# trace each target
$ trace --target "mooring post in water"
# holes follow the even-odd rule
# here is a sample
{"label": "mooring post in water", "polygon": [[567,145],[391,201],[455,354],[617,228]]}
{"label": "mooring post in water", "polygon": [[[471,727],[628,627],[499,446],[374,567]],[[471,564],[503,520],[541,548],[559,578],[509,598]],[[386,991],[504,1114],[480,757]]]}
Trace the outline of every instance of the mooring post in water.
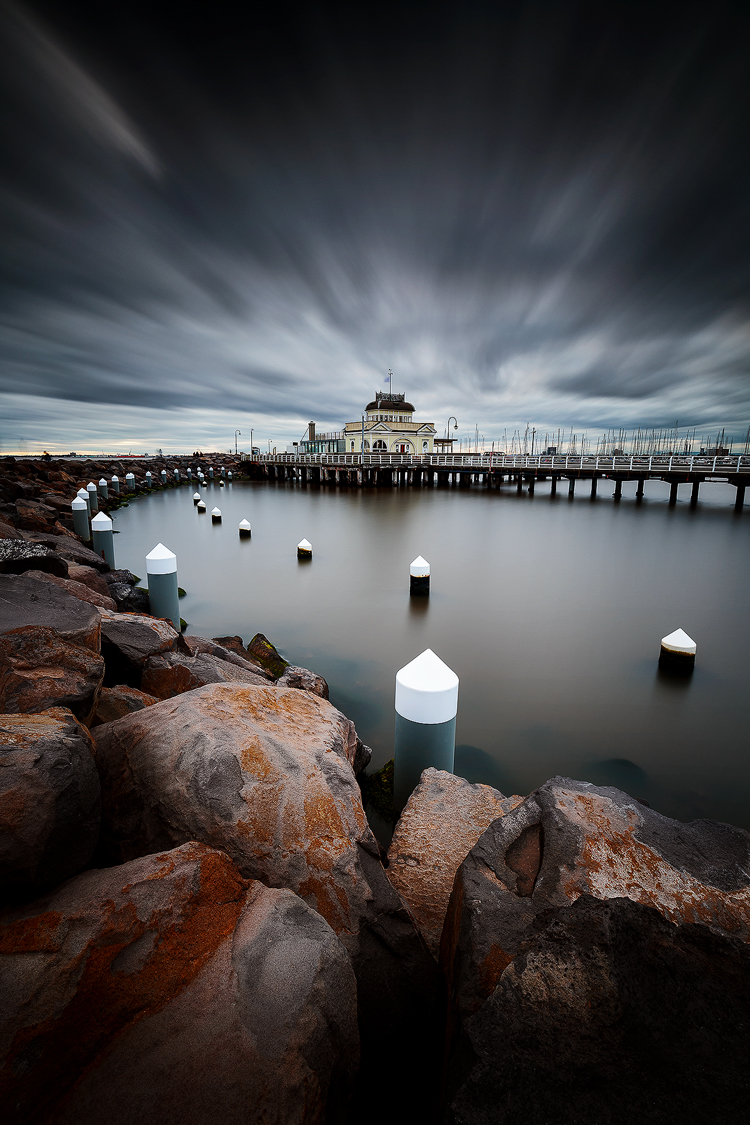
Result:
{"label": "mooring post in water", "polygon": [[741,511],[744,504],[744,498],[746,485],[743,483],[738,483],[736,486],[736,495],[734,507],[735,511]]}
{"label": "mooring post in water", "polygon": [[201,497],[199,492],[195,492],[193,495],[193,502],[195,506],[197,506],[201,500]]}
{"label": "mooring post in water", "polygon": [[231,483],[232,477],[232,472],[230,469],[227,474],[227,478]]}
{"label": "mooring post in water", "polygon": [[201,499],[197,502],[196,507],[198,512],[201,513],[205,512],[207,509],[205,502]]}
{"label": "mooring post in water", "polygon": [[180,483],[180,471],[178,467],[173,470],[174,474],[174,479],[176,483]]}
{"label": "mooring post in water", "polygon": [[622,478],[616,478],[615,484],[614,499],[618,501],[621,500],[622,494]]}
{"label": "mooring post in water", "polygon": [[214,471],[213,466],[209,467],[209,477],[210,477],[212,481],[214,477]]}
{"label": "mooring post in water", "polygon": [[697,647],[695,642],[680,628],[661,639],[659,666],[671,672],[690,673],[694,666]]}
{"label": "mooring post in water", "polygon": [[108,500],[108,484],[105,478],[101,477],[99,481],[97,486],[99,494],[101,495],[104,500]]}
{"label": "mooring post in water", "polygon": [[306,539],[302,539],[297,546],[297,557],[303,559],[311,559],[313,551],[311,543]]}
{"label": "mooring post in water", "polygon": [[150,608],[151,614],[156,617],[170,619],[177,632],[181,630],[180,621],[176,555],[160,542],[146,557],[146,563]]}
{"label": "mooring post in water", "polygon": [[90,509],[92,514],[99,511],[97,487],[93,482],[89,482],[86,487],[88,494]]}
{"label": "mooring post in water", "polygon": [[240,537],[249,537],[251,534],[251,523],[246,519],[242,519],[239,524],[239,533]]}
{"label": "mooring post in water", "polygon": [[451,773],[454,767],[455,735],[459,680],[455,673],[429,648],[396,673],[395,706],[394,800],[394,817],[400,814],[425,769],[431,767]]}
{"label": "mooring post in water", "polygon": [[225,466],[222,465],[220,469],[221,477],[224,478],[226,477],[226,471]]}
{"label": "mooring post in water", "polygon": [[221,522],[222,516],[221,510],[218,507],[214,507],[211,513],[213,522]]}
{"label": "mooring post in water", "polygon": [[146,486],[149,490],[152,486],[152,475],[150,470],[146,470],[145,479]]}
{"label": "mooring post in water", "polygon": [[77,491],[77,497],[82,500],[86,503],[87,513],[87,518],[90,519],[92,514],[89,494],[87,490],[82,488]]}
{"label": "mooring post in water", "polygon": [[126,483],[126,490],[131,491],[135,490],[135,474],[131,472],[126,475],[125,481]]}
{"label": "mooring post in water", "polygon": [[411,562],[410,567],[410,595],[415,596],[425,596],[429,595],[430,589],[430,564],[420,555]]}
{"label": "mooring post in water", "polygon": [[192,481],[192,468],[188,466],[186,473],[188,481]]}
{"label": "mooring post in water", "polygon": [[110,482],[114,492],[118,494],[120,493],[120,483],[118,475],[112,475]]}
{"label": "mooring post in water", "polygon": [[167,473],[166,469],[162,469],[160,474],[162,485],[166,485],[167,481]]}
{"label": "mooring post in water", "polygon": [[105,560],[111,569],[115,569],[115,561],[113,535],[113,521],[106,513],[100,512],[92,519],[91,526],[93,541],[93,550]]}
{"label": "mooring post in water", "polygon": [[73,522],[75,534],[79,536],[84,542],[89,542],[90,536],[87,502],[79,496],[76,496],[71,505],[73,513]]}
{"label": "mooring post in water", "polygon": [[697,503],[699,498],[699,494],[700,480],[694,480],[692,484],[691,496],[690,503],[693,508]]}

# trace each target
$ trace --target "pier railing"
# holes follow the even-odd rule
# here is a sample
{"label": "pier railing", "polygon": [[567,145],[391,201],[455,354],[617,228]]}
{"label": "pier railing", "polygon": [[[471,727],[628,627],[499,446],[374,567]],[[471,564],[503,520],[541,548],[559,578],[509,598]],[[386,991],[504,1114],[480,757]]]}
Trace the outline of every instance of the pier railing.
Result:
{"label": "pier railing", "polygon": [[370,466],[375,467],[419,466],[452,469],[470,468],[482,471],[500,470],[513,471],[608,473],[676,473],[730,476],[750,473],[750,456],[656,455],[652,456],[536,455],[510,455],[503,453],[394,454],[384,453],[346,453],[314,454],[274,453],[255,455],[251,460],[261,463],[350,467]]}

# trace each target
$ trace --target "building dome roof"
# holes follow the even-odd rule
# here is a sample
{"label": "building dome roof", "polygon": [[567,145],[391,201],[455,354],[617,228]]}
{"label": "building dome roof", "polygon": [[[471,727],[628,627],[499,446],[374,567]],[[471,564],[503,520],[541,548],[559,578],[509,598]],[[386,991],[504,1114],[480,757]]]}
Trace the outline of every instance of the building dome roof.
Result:
{"label": "building dome roof", "polygon": [[403,397],[379,396],[374,400],[366,405],[365,410],[368,412],[378,410],[394,412],[409,412],[413,413],[415,409],[411,403],[405,401]]}

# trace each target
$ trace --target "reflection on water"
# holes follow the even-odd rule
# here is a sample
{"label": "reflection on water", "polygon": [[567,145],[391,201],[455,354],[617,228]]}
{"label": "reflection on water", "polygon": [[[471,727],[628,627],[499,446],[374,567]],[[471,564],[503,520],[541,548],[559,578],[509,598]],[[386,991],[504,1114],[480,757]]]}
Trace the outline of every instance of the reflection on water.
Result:
{"label": "reflection on water", "polygon": [[[555,773],[621,787],[681,820],[704,815],[750,827],[746,634],[750,596],[747,574],[749,509],[738,518],[732,514],[733,489],[705,484],[696,510],[683,501],[668,509],[668,486],[649,481],[641,504],[625,485],[621,502],[614,505],[603,481],[593,502],[583,489],[570,504],[561,489],[554,501],[538,483],[533,499],[509,486],[497,492],[443,488],[366,490],[236,482],[221,490],[222,524],[199,518],[188,487],[141,498],[116,514],[117,564],[144,575],[144,555],[160,540],[177,553],[180,584],[188,591],[180,606],[192,632],[207,636],[265,633],[292,662],[314,668],[329,680],[332,701],[356,722],[361,737],[373,747],[375,768],[392,756],[394,672],[429,646],[460,675],[456,770],[471,781],[486,781],[506,793],[527,793]],[[695,673],[679,681],[658,669],[660,638],[680,626],[697,641]],[[419,553],[429,560],[432,570],[430,599],[409,597],[409,563]],[[297,560],[296,544],[304,537],[314,544],[312,560]],[[252,523],[253,537],[240,540],[236,526],[245,517]],[[219,490],[214,484],[203,491],[210,510]]]}

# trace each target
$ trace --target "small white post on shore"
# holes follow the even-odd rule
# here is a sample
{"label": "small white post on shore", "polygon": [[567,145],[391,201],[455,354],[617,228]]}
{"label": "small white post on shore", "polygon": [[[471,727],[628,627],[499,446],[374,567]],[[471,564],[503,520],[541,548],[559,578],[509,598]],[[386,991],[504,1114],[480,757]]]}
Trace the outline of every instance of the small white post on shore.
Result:
{"label": "small white post on shore", "polygon": [[89,482],[86,487],[88,494],[91,514],[99,511],[97,487],[93,482]]}
{"label": "small white post on shore", "polygon": [[697,648],[696,644],[689,635],[680,628],[661,639],[659,666],[668,671],[675,672],[688,673],[692,671],[694,667]]}
{"label": "small white post on shore", "polygon": [[220,473],[222,478],[225,478],[226,474],[226,471],[225,466],[222,465],[220,468]]}
{"label": "small white post on shore", "polygon": [[209,476],[213,481],[214,475],[214,471],[213,466],[209,467]]}
{"label": "small white post on shore", "polygon": [[84,542],[88,542],[91,538],[89,529],[88,510],[87,502],[78,495],[72,502],[73,521],[75,534],[79,536]]}
{"label": "small white post on shore", "polygon": [[311,559],[313,551],[311,543],[306,539],[302,539],[297,546],[297,554],[298,558],[307,559]]}
{"label": "small white post on shore", "polygon": [[130,472],[126,475],[125,482],[126,480],[126,491],[135,491],[135,477],[134,473]]}
{"label": "small white post on shore", "polygon": [[152,486],[152,475],[150,470],[146,470],[145,479],[146,487],[150,489]]}
{"label": "small white post on shore", "polygon": [[105,478],[102,477],[98,483],[98,491],[104,500],[108,500],[108,483]]}
{"label": "small white post on shore", "polygon": [[162,483],[164,485],[166,485],[167,481],[167,473],[166,469],[162,469],[160,474]]}
{"label": "small white post on shore", "polygon": [[188,467],[187,470],[187,477],[188,481],[192,481],[192,468]]}
{"label": "small white post on shore", "polygon": [[173,472],[174,472],[174,479],[176,483],[180,483],[180,472],[179,468],[175,468]]}
{"label": "small white post on shore", "polygon": [[239,524],[239,533],[240,537],[247,536],[249,537],[251,534],[251,523],[246,519],[242,519]]}
{"label": "small white post on shore", "polygon": [[180,622],[176,555],[160,542],[146,557],[150,609],[152,616],[169,619],[177,631],[181,630]]}
{"label": "small white post on shore", "polygon": [[227,474],[227,478],[231,483],[232,477],[232,472],[230,469]]}
{"label": "small white post on shore", "polygon": [[201,497],[199,492],[195,492],[193,495],[193,502],[196,507],[201,500]]}
{"label": "small white post on shore", "polygon": [[420,555],[411,562],[410,567],[410,595],[415,596],[428,596],[430,591],[430,564]]}
{"label": "small white post on shore", "polygon": [[198,512],[204,512],[207,510],[205,502],[202,499],[197,502],[196,507]]}
{"label": "small white post on shore", "polygon": [[86,503],[87,513],[87,518],[90,519],[92,514],[90,500],[88,490],[83,488],[78,490],[77,497],[82,500]]}
{"label": "small white post on shore", "polygon": [[115,561],[113,535],[113,520],[102,511],[93,518],[91,525],[93,540],[93,550],[107,562],[111,569],[115,569]]}
{"label": "small white post on shore", "polygon": [[394,815],[399,816],[425,768],[432,767],[452,773],[454,768],[455,734],[459,681],[455,673],[429,648],[396,673],[395,706],[394,800]]}
{"label": "small white post on shore", "polygon": [[118,475],[113,475],[110,482],[112,486],[113,491],[118,494],[120,493],[120,483]]}
{"label": "small white post on shore", "polygon": [[222,516],[221,510],[218,507],[214,507],[211,513],[213,522],[221,522]]}

